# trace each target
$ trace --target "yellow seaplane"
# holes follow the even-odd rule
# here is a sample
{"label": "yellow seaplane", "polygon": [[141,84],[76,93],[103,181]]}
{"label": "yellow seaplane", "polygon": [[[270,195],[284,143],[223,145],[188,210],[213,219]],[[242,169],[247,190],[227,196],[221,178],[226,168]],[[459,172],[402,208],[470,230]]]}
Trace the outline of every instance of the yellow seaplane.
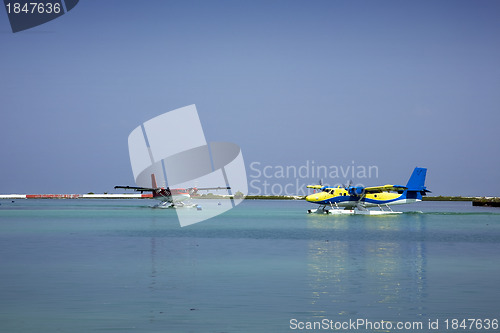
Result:
{"label": "yellow seaplane", "polygon": [[[414,170],[406,186],[398,185],[387,185],[370,187],[354,186],[350,184],[345,186],[331,187],[320,185],[308,185],[308,187],[319,191],[306,197],[306,201],[319,205],[318,209],[310,209],[307,213],[332,214],[351,214],[372,215],[399,214],[402,212],[395,212],[388,205],[393,205],[413,203],[421,201],[423,196],[430,191],[425,188],[425,180],[427,169],[417,167]],[[378,207],[380,210],[369,210],[370,207]]]}

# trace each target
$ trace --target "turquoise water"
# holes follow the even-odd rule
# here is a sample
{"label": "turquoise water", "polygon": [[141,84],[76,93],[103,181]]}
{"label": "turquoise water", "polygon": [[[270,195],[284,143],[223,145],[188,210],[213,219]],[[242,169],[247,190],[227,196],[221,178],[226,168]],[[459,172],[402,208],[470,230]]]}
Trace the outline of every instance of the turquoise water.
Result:
{"label": "turquoise water", "polygon": [[[322,216],[305,214],[311,205],[302,201],[245,201],[235,209],[208,221],[181,228],[172,210],[150,208],[148,200],[4,200],[0,204],[0,332],[276,332],[309,331],[300,327],[324,320],[340,323],[361,320],[372,323],[381,321],[423,323],[406,330],[362,326],[338,331],[389,332],[500,331],[475,327],[451,330],[453,319],[500,319],[500,209],[472,207],[470,202],[428,202],[397,207],[406,213],[396,216]],[[429,321],[438,322],[439,330],[428,329]],[[446,319],[451,327],[446,330]]]}

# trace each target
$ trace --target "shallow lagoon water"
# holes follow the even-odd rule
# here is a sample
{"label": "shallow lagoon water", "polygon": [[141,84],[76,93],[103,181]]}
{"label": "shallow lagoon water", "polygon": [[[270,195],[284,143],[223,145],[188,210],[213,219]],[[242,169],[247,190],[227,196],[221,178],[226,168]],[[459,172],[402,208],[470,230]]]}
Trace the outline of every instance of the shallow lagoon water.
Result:
{"label": "shallow lagoon water", "polygon": [[[233,210],[201,223],[181,228],[173,210],[150,208],[151,200],[80,200],[0,200],[0,331],[8,332],[291,332],[292,323],[320,322],[325,319],[340,322],[360,320],[422,323],[422,327],[406,331],[432,332],[427,323],[439,321],[439,331],[445,331],[445,320],[470,318],[481,319],[500,319],[500,209],[472,207],[470,202],[427,202],[395,207],[406,213],[395,216],[326,216],[305,214],[311,205],[303,201],[247,200]],[[354,331],[399,331],[403,330],[359,327]],[[472,328],[464,331],[489,331]]]}

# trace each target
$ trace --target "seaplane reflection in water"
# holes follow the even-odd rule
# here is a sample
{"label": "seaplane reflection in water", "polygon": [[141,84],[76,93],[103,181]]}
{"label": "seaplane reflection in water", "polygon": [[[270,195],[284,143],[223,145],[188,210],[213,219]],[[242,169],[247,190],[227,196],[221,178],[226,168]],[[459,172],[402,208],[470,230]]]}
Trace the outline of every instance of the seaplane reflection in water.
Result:
{"label": "seaplane reflection in water", "polygon": [[216,190],[224,190],[231,189],[231,187],[207,187],[199,188],[195,187],[187,188],[181,188],[157,187],[156,178],[154,174],[151,174],[152,187],[120,186],[115,186],[114,189],[131,189],[142,193],[145,192],[151,192],[154,199],[161,201],[154,207],[161,208],[175,208],[186,207],[190,208],[199,206],[191,202],[190,203],[191,198],[199,195],[197,191]]}
{"label": "seaplane reflection in water", "polygon": [[[313,203],[318,204],[320,208],[308,210],[308,213],[333,214],[355,214],[370,215],[401,214],[392,210],[388,205],[405,204],[412,203],[421,201],[423,196],[430,191],[426,189],[425,184],[426,173],[427,169],[416,167],[413,172],[406,186],[398,185],[387,185],[370,187],[354,186],[350,184],[345,186],[331,187],[320,185],[308,185],[307,187],[321,191],[305,197],[307,201]],[[381,210],[368,210],[369,207],[377,207]]]}

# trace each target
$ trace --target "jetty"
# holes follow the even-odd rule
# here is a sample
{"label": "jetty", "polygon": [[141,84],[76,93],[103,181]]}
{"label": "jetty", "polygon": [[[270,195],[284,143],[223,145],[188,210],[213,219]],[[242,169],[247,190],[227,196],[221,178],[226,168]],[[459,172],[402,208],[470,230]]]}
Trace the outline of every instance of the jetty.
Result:
{"label": "jetty", "polygon": [[475,206],[494,207],[500,207],[500,198],[496,197],[484,197],[482,198],[476,198],[472,200],[472,205]]}

